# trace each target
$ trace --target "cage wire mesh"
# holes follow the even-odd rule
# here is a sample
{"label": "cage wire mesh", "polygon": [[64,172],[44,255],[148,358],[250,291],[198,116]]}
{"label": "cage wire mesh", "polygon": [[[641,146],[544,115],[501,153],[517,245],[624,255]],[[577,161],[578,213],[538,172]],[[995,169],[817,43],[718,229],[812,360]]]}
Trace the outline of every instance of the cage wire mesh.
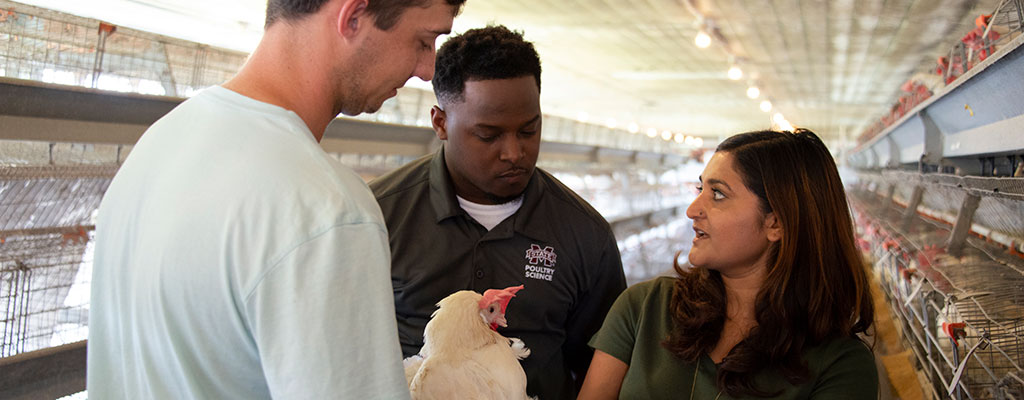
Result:
{"label": "cage wire mesh", "polygon": [[[944,221],[915,216],[905,225],[898,222],[905,209],[883,199],[885,184],[851,191],[860,235],[876,258],[875,269],[897,315],[904,326],[904,335],[930,379],[939,397],[959,399],[1024,399],[1024,287],[1024,259],[977,237],[969,238],[962,254],[954,256],[945,253],[944,248],[952,227]],[[974,217],[983,216],[987,223],[1001,222],[1008,234],[1023,237],[1018,229],[1020,213],[1005,214],[1007,205],[1017,206],[1018,201],[985,197]],[[941,186],[926,186],[922,208],[933,207],[932,214],[954,214],[965,196],[964,191]],[[894,196],[900,202],[907,192],[897,186]]]}
{"label": "cage wire mesh", "polygon": [[[248,54],[102,23],[98,20],[83,18],[5,0],[0,0],[0,76],[107,90],[179,97],[188,97],[203,88],[225,82],[235,74],[245,61]],[[652,138],[645,135],[623,134],[625,130],[585,123],[548,114],[545,118],[544,132],[545,140],[650,152],[684,154],[700,146]],[[397,96],[386,101],[379,112],[350,118],[425,127],[429,127],[429,105],[435,102],[430,90],[403,88]]]}
{"label": "cage wire mesh", "polygon": [[200,89],[226,81],[242,66],[247,54],[111,25],[96,20],[78,17],[5,0],[0,1],[0,76],[101,89],[180,97],[189,96]]}
{"label": "cage wire mesh", "polygon": [[987,15],[989,19],[985,24],[981,19],[982,15],[976,23],[976,28],[963,36],[949,51],[947,55],[950,65],[943,73],[944,81],[962,74],[990,56],[996,51],[1024,32],[1024,27],[1021,23],[1024,16],[1024,3],[1020,0],[1005,0],[1000,2],[997,8]]}
{"label": "cage wire mesh", "polygon": [[1000,27],[1004,27],[1008,31],[1013,31],[1024,32],[1024,5],[1024,1],[1020,0],[1004,0],[1000,5],[993,13],[990,22],[993,28]]}
{"label": "cage wire mesh", "polygon": [[[0,305],[4,308],[0,330],[0,358],[84,339],[87,334],[88,292],[91,263],[92,215],[116,170],[116,165],[107,167],[87,166],[48,167],[0,167]],[[200,89],[228,80],[245,61],[245,54],[105,24],[99,21],[56,12],[5,0],[0,0],[0,76],[84,87],[159,95],[188,96]]]}
{"label": "cage wire mesh", "polygon": [[630,227],[615,231],[625,276],[629,285],[648,280],[660,276],[674,276],[673,263],[676,258],[677,254],[681,254],[678,263],[684,266],[687,262],[685,255],[689,252],[693,235],[692,221],[685,217],[679,216],[674,216],[661,221],[654,222],[654,226],[646,226],[638,228]]}
{"label": "cage wire mesh", "polygon": [[5,76],[23,79],[43,80],[45,79],[56,80],[55,71],[62,71],[63,75],[59,79],[71,84],[83,85],[91,81],[96,43],[95,34],[98,24],[79,18],[54,19],[54,14],[41,12],[32,14],[20,12],[21,6],[14,8],[14,3],[4,1],[0,1],[0,45],[4,50],[0,57],[0,68]]}
{"label": "cage wire mesh", "polygon": [[88,289],[92,259],[91,243],[93,227],[92,217],[116,170],[116,166],[48,166],[44,167],[0,167],[0,279],[0,305],[3,309],[0,324],[0,358],[85,339],[87,335],[88,313]]}

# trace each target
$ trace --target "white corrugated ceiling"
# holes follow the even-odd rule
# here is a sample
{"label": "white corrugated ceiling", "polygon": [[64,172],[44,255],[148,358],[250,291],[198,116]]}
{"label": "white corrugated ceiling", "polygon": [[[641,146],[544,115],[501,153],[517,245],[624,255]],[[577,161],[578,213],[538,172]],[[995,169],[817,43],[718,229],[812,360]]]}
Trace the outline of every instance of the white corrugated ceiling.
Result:
{"label": "white corrugated ceiling", "polygon": [[[496,22],[524,32],[540,51],[544,69],[542,99],[545,112],[577,119],[585,114],[592,123],[614,122],[621,128],[635,121],[640,127],[711,137],[768,127],[770,115],[780,111],[795,125],[811,128],[843,148],[895,102],[901,84],[916,73],[933,69],[934,59],[972,28],[975,16],[993,11],[999,0],[723,0],[719,1],[659,0],[618,1],[614,0],[470,0],[456,21],[455,32]],[[247,51],[255,46],[261,31],[265,0],[91,0],[22,0],[27,3],[213,45]],[[695,47],[694,38],[702,26],[717,39],[706,50]],[[729,80],[726,71],[735,63],[745,74],[740,80]],[[754,101],[745,96],[749,85],[759,86],[762,95]],[[775,105],[771,114],[759,111],[759,103],[767,98]]]}

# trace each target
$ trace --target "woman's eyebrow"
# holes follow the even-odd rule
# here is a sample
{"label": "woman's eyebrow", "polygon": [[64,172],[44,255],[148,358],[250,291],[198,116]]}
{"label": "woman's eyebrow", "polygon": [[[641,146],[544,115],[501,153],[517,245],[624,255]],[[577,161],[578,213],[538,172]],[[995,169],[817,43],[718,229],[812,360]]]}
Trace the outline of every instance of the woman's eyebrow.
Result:
{"label": "woman's eyebrow", "polygon": [[710,185],[712,185],[716,184],[724,186],[727,190],[732,190],[730,186],[728,184],[721,180],[717,179],[709,179],[706,183]]}

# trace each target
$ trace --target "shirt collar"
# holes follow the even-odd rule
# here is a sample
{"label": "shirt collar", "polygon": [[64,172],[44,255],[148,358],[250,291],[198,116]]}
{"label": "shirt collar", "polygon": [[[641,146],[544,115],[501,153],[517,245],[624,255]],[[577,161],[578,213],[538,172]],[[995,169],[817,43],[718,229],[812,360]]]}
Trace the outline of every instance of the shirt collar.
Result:
{"label": "shirt collar", "polygon": [[[547,190],[548,182],[543,176],[547,173],[536,167],[523,194],[523,203],[519,209],[512,217],[512,229],[507,228],[507,223],[500,224],[489,232],[487,236],[511,237],[513,230],[528,237],[548,242],[553,242],[554,235],[551,231],[550,219],[554,214],[553,210],[549,210],[550,203],[545,204],[541,200]],[[429,172],[430,202],[435,212],[437,222],[459,215],[469,216],[459,205],[455,196],[454,186],[446,166],[444,155],[444,146],[436,152],[430,163]]]}
{"label": "shirt collar", "polygon": [[465,211],[459,206],[455,197],[454,186],[447,169],[444,154],[443,145],[434,155],[429,167],[429,175],[430,201],[436,216],[436,222],[440,222],[445,219],[458,215],[466,215]]}

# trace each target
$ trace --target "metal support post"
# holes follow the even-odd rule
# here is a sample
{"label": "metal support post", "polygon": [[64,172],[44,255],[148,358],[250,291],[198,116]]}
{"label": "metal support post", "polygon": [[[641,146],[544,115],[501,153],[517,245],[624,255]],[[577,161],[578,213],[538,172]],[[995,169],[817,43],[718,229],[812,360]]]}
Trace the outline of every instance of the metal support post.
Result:
{"label": "metal support post", "polygon": [[1016,10],[1018,18],[1018,30],[1024,33],[1024,1],[1020,0],[1013,0],[1016,6]]}
{"label": "metal support post", "polygon": [[204,86],[205,81],[203,78],[203,71],[205,71],[207,56],[209,51],[207,46],[201,44],[196,50],[195,56],[193,62],[192,75],[190,81],[190,86],[194,90]]}
{"label": "metal support post", "polygon": [[917,212],[917,209],[921,202],[923,197],[924,187],[919,185],[914,188],[910,201],[907,206],[902,217],[901,226],[901,230],[908,231],[911,224]]}
{"label": "metal support post", "polygon": [[919,114],[924,130],[924,151],[921,157],[920,171],[925,172],[925,166],[932,166],[937,167],[942,164],[943,152],[943,135],[937,125],[926,110],[922,110]]}
{"label": "metal support post", "polygon": [[101,22],[98,31],[98,39],[92,77],[92,88],[97,88],[99,76],[102,72],[103,59],[105,51],[105,43],[108,37],[116,31],[116,26]]}
{"label": "metal support post", "polygon": [[[952,352],[952,359],[954,371],[960,363],[959,347],[957,341],[952,337],[949,338]],[[963,392],[961,388],[957,385],[955,390],[956,400],[963,400]]]}
{"label": "metal support post", "polygon": [[968,193],[965,198],[959,211],[956,222],[947,243],[947,253],[954,256],[959,256],[962,250],[966,238],[970,231],[973,220],[973,216],[979,205],[980,201],[980,196],[972,193]]}
{"label": "metal support post", "polygon": [[882,167],[888,168],[899,168],[901,163],[900,160],[900,146],[894,139],[892,135],[887,135],[885,141],[888,145],[888,160],[887,164]]}
{"label": "metal support post", "polygon": [[164,69],[160,73],[161,84],[167,96],[179,97],[174,73],[174,69],[166,42],[158,42],[157,45],[160,50],[160,56],[162,56],[164,64]]}
{"label": "metal support post", "polygon": [[894,196],[896,188],[896,184],[891,182],[888,186],[884,202],[884,212],[887,216],[890,213],[895,204]]}

